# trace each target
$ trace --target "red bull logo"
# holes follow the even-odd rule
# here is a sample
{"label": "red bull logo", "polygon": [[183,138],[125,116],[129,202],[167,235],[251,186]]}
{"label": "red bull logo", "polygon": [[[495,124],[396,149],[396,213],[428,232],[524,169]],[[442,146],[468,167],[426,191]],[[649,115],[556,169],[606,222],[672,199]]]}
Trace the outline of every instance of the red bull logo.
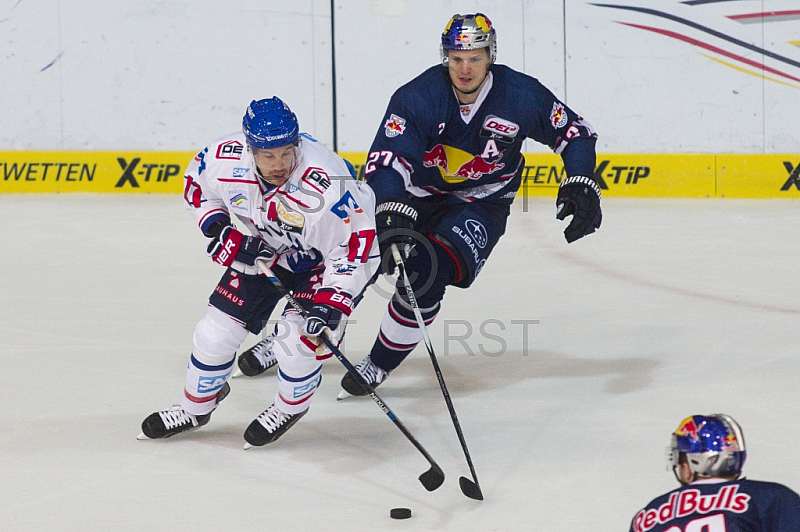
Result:
{"label": "red bull logo", "polygon": [[676,435],[681,436],[689,436],[694,442],[699,440],[698,432],[699,428],[695,423],[693,417],[688,417],[680,424],[678,428],[675,432]]}
{"label": "red bull logo", "polygon": [[[495,173],[505,167],[504,163],[499,162],[500,157],[493,161],[486,160],[478,155],[474,156],[468,152],[444,145],[438,144],[424,154],[423,165],[429,168],[438,167],[443,178],[449,183],[457,183],[469,180],[477,180],[486,175]],[[455,167],[455,171],[450,170]]]}
{"label": "red bull logo", "polygon": [[403,118],[393,114],[392,113],[385,123],[385,135],[391,138],[403,134],[406,128],[406,122]]}
{"label": "red bull logo", "polygon": [[563,105],[556,101],[553,106],[550,117],[551,123],[555,129],[558,129],[565,126],[568,120],[567,114]]}

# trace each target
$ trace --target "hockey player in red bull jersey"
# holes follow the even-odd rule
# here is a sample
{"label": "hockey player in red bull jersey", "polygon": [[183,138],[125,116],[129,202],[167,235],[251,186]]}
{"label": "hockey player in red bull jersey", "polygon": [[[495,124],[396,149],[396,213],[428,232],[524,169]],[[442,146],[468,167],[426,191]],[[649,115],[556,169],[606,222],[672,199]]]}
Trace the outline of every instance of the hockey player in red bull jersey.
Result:
{"label": "hockey player in red bull jersey", "polygon": [[[447,286],[468,288],[475,280],[506,227],[510,207],[520,186],[525,162],[520,149],[525,138],[547,145],[562,157],[566,175],[560,185],[556,202],[558,220],[573,216],[564,233],[569,243],[592,233],[601,225],[600,190],[594,179],[596,134],[590,125],[534,78],[496,63],[496,32],[489,18],[482,13],[452,16],[441,35],[441,65],[434,66],[394,92],[368,155],[364,174],[376,197],[376,218],[384,272],[391,273],[395,267],[389,249],[395,243],[402,250],[415,250],[407,256],[406,267],[426,324],[432,322],[438,313]],[[378,337],[369,355],[356,366],[363,378],[375,387],[418,345],[422,337],[401,281],[385,313]],[[346,374],[341,383],[345,392],[356,396],[365,393],[355,378]]]}
{"label": "hockey player in red bull jersey", "polygon": [[672,436],[669,464],[682,487],[655,499],[634,515],[629,532],[800,532],[800,496],[782,484],[740,478],[746,455],[745,444],[741,428],[733,418],[724,414],[694,415],[683,420]]}

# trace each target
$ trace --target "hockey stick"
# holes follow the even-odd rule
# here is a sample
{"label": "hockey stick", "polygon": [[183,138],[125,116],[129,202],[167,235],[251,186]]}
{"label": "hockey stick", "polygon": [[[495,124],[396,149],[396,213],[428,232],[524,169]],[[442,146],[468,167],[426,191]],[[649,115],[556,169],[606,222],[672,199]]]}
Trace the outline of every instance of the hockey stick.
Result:
{"label": "hockey stick", "polygon": [[[428,492],[439,488],[444,481],[445,476],[440,466],[435,462],[431,456],[395,415],[385,402],[376,394],[373,388],[366,384],[361,384],[362,387],[375,402],[425,458],[432,467],[419,476],[419,480]],[[296,311],[305,319],[308,312],[300,306],[280,280],[273,273],[267,265],[267,259],[256,259],[256,264],[274,286]],[[344,366],[351,375],[360,383],[362,381],[356,369],[332,341],[328,338],[327,334],[321,334],[320,338],[327,347]]]}
{"label": "hockey stick", "polygon": [[459,484],[463,493],[468,497],[477,500],[483,500],[483,496],[466,442],[449,393],[436,357],[417,301],[407,274],[404,263],[396,244],[392,244],[391,249],[395,263],[400,271],[400,275],[403,281],[409,302],[412,308],[436,374],[443,395],[459,440],[467,461],[473,481],[463,476],[459,480]]}

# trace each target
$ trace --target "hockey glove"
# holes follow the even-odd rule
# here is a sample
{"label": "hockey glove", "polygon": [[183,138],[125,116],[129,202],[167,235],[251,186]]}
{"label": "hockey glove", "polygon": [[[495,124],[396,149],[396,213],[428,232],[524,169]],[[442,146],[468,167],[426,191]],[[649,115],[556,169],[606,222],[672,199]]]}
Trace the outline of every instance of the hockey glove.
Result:
{"label": "hockey glove", "polygon": [[304,335],[303,339],[307,346],[316,352],[319,358],[326,358],[330,356],[330,352],[318,336],[325,333],[334,345],[338,345],[343,336],[348,317],[352,311],[354,304],[352,297],[346,293],[330,287],[322,287],[314,294],[314,305],[308,314],[303,331]]}
{"label": "hockey glove", "polygon": [[571,243],[594,232],[600,227],[602,220],[602,214],[600,205],[601,193],[597,184],[591,178],[584,176],[572,176],[563,181],[560,186],[556,202],[557,211],[556,218],[563,221],[566,216],[572,215],[572,219],[564,232],[567,242]]}
{"label": "hockey glove", "polygon": [[303,339],[307,346],[315,352],[319,358],[326,358],[330,356],[330,351],[319,336],[324,334],[329,338],[334,345],[338,345],[343,335],[347,320],[347,316],[342,311],[327,304],[317,304],[309,311],[303,331],[304,335]]}
{"label": "hockey glove", "polygon": [[416,224],[418,220],[418,211],[405,200],[398,198],[391,198],[376,207],[376,213],[375,218],[380,250],[382,259],[383,273],[390,275],[394,274],[395,265],[390,248],[392,244],[396,244],[401,253],[410,249],[415,243],[414,237]]}
{"label": "hockey glove", "polygon": [[233,227],[229,225],[222,229],[218,236],[211,241],[207,249],[208,255],[212,257],[213,261],[224,266],[230,266],[235,260],[250,266],[254,265],[257,258],[262,257],[271,261],[275,259],[276,255],[275,251],[259,238],[244,235]]}

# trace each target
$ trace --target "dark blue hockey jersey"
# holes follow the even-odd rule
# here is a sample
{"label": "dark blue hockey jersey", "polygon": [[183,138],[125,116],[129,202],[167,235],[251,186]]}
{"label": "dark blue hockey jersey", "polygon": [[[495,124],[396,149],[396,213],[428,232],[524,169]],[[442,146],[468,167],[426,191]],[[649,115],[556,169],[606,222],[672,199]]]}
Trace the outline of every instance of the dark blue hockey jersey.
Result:
{"label": "dark blue hockey jersey", "polygon": [[800,532],[800,496],[785,486],[775,483],[742,479],[734,481],[698,481],[656,498],[636,514],[631,524],[630,532]]}
{"label": "dark blue hockey jersey", "polygon": [[432,67],[394,93],[372,145],[365,168],[365,178],[375,192],[377,205],[391,197],[404,197],[407,193],[417,196],[448,194],[466,202],[487,199],[512,203],[520,184],[525,161],[520,152],[525,137],[547,145],[564,159],[566,175],[594,175],[596,135],[590,125],[558,99],[536,79],[505,66],[491,65],[491,74],[473,107],[461,106],[441,66]]}

